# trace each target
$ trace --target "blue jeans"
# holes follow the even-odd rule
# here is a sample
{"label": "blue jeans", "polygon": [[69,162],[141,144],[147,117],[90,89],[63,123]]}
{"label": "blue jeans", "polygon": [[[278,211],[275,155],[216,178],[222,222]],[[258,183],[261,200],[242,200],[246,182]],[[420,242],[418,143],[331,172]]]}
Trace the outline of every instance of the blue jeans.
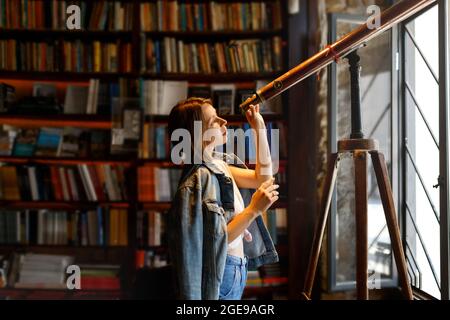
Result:
{"label": "blue jeans", "polygon": [[229,255],[227,254],[222,282],[220,288],[219,296],[219,300],[240,300],[242,296],[245,286],[247,278],[247,266],[248,264],[247,257],[242,258],[240,257]]}

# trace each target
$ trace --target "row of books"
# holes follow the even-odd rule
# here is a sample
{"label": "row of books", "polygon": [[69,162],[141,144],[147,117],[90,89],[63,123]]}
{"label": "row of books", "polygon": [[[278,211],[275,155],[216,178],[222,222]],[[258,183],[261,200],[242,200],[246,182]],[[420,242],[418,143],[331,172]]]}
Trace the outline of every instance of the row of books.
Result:
{"label": "row of books", "polygon": [[[121,287],[121,266],[116,264],[76,264],[80,272],[80,288],[75,287],[76,283],[75,278],[69,279],[74,269],[69,268],[76,262],[75,257],[70,255],[43,254],[31,253],[13,253],[8,256],[0,256],[0,273],[3,277],[2,285],[1,287],[35,289],[67,289],[96,290],[119,290]],[[67,291],[61,291],[62,293]]]}
{"label": "row of books", "polygon": [[[237,155],[242,160],[252,165],[256,164],[256,144],[254,132],[248,123],[244,123],[241,125],[231,125],[227,126],[228,134],[227,139],[227,143],[216,147],[216,150],[220,152],[233,153]],[[287,158],[287,138],[285,126],[280,122],[270,122],[266,122],[266,131],[269,148],[271,155],[273,161]]]}
{"label": "row of books", "polygon": [[74,263],[75,259],[73,256],[63,255],[40,254],[30,253],[14,253],[8,262],[8,266],[6,271],[7,275],[7,285],[11,288],[34,288],[57,289],[67,289],[66,276],[67,268]]}
{"label": "row of books", "polygon": [[280,5],[280,1],[230,2],[221,3],[213,1],[195,3],[186,1],[167,1],[159,0],[155,2],[140,3],[140,10],[141,30],[146,31],[210,31],[233,30],[239,31],[250,30],[268,30],[281,29],[282,23]]}
{"label": "row of books", "polygon": [[70,41],[53,40],[51,41],[26,41],[11,39],[0,40],[0,70],[17,71],[66,72],[132,72],[133,68],[132,63],[132,45],[128,42],[124,42],[120,39],[115,42],[85,41],[78,40]]}
{"label": "row of books", "polygon": [[154,250],[150,249],[151,250],[137,249],[135,255],[135,265],[136,269],[150,269],[163,267],[168,265],[168,255],[159,253]]}
{"label": "row of books", "polygon": [[32,165],[18,166],[4,165],[0,167],[0,199],[7,200],[23,200],[28,201],[32,200],[63,201],[119,201],[126,200],[128,197],[125,185],[126,181],[126,175],[124,167],[120,165],[91,165],[81,164],[74,166],[50,166],[42,165],[30,166]]}
{"label": "row of books", "polygon": [[96,1],[95,3],[91,1],[58,1],[24,0],[20,1],[14,0],[0,0],[0,28],[13,29],[41,29],[66,30],[67,26],[67,19],[75,13],[71,10],[67,14],[67,9],[74,4],[78,6],[80,15],[80,25],[81,29],[118,31],[127,30],[131,30],[133,25],[133,4],[119,1]]}
{"label": "row of books", "polygon": [[163,212],[160,212],[151,210],[149,211],[137,211],[137,223],[136,227],[137,239],[137,244],[140,248],[147,246],[160,246],[164,243],[166,243],[165,239],[166,225],[165,219],[167,215]]}
{"label": "row of books", "polygon": [[96,210],[74,211],[52,211],[48,210],[0,211],[0,244],[46,245],[94,246],[124,246],[128,244],[127,219],[127,210],[123,209],[98,207]]}
{"label": "row of books", "polygon": [[[59,87],[57,83],[36,81],[30,81],[16,90],[17,84],[9,81],[0,83],[0,112],[13,114],[36,115],[59,114],[92,114],[111,115],[114,107],[114,102],[119,98],[130,97],[139,95],[139,84],[140,80],[135,79],[119,78],[118,81],[106,82],[102,82],[98,79],[91,78],[88,82],[82,83],[70,83]],[[21,94],[16,94],[17,90]]]}
{"label": "row of books", "polygon": [[72,127],[56,128],[45,127],[39,128],[26,128],[8,127],[7,130],[0,130],[0,155],[5,156],[11,156],[30,157],[34,156],[51,157],[77,157],[94,159],[100,157],[105,157],[108,153],[108,146],[110,142],[110,133],[107,131],[81,129]]}
{"label": "row of books", "polygon": [[[90,159],[107,159],[110,155],[110,132],[102,130],[91,130],[68,127],[60,128],[44,128],[14,128],[10,130],[0,131],[0,155],[5,156],[30,157],[36,156],[47,157],[60,157]],[[158,159],[171,161],[170,139],[166,124],[159,124],[147,121],[143,126],[143,133],[142,140],[139,144],[139,159]],[[252,161],[256,159],[255,142],[254,137],[249,125],[245,123],[240,126],[228,126],[228,138],[227,145],[218,147],[219,151],[235,152],[245,161]],[[268,140],[273,159],[283,159],[287,158],[286,134],[285,127],[279,122],[268,121],[266,124]]]}
{"label": "row of books", "polygon": [[139,158],[144,159],[170,159],[170,140],[168,136],[168,132],[167,125],[163,124],[156,124],[151,122],[149,123],[144,123],[142,141],[139,147]]}
{"label": "row of books", "polygon": [[247,276],[246,287],[250,288],[267,287],[275,287],[285,285],[289,282],[288,281],[287,272],[282,272],[279,263],[275,264],[267,265],[261,268],[270,270],[270,274],[263,275],[264,271],[258,270],[249,270]]}
{"label": "row of books", "polygon": [[[210,98],[219,115],[226,115],[241,114],[239,107],[240,104],[255,93],[256,89],[262,87],[267,84],[267,81],[259,80],[251,84],[222,84],[190,83],[185,81],[140,80],[140,89],[141,105],[145,115],[168,115],[173,107],[180,101],[190,97]],[[260,113],[265,114],[274,113],[281,114],[283,110],[280,96],[260,105]]]}
{"label": "row of books", "polygon": [[[199,97],[211,99],[218,115],[241,115],[242,113],[239,105],[248,98],[255,94],[256,90],[262,88],[269,82],[265,80],[256,80],[253,85],[244,85],[229,83],[231,84],[201,84],[189,85],[188,90],[188,97]],[[279,96],[270,100],[260,104],[260,114],[283,114],[283,108],[280,95]]]}
{"label": "row of books", "polygon": [[202,42],[188,42],[171,37],[165,37],[160,40],[151,39],[142,34],[141,63],[141,71],[153,73],[201,73],[210,74],[219,72],[224,73],[255,72],[270,72],[282,70],[282,38],[277,36],[262,40],[254,39],[231,40],[227,42],[206,43]]}
{"label": "row of books", "polygon": [[162,201],[171,201],[176,191],[181,174],[181,169],[175,168],[170,168],[158,167],[154,165],[147,165],[138,167],[138,200],[143,202]]}
{"label": "row of books", "polygon": [[[69,84],[62,89],[57,90],[56,84],[52,83],[33,82],[30,86],[32,90],[23,92],[17,97],[15,86],[8,83],[0,83],[0,92],[4,92],[0,97],[0,106],[4,106],[3,112],[14,114],[38,115],[49,114],[89,114],[114,115],[118,114],[120,119],[122,112],[121,108],[132,98],[125,98],[135,96],[140,97],[140,101],[137,107],[143,110],[144,115],[168,115],[173,107],[180,101],[190,97],[201,97],[211,99],[218,114],[223,115],[241,114],[240,104],[255,93],[256,89],[261,88],[268,83],[264,80],[258,80],[252,83],[235,84],[231,83],[224,84],[194,83],[183,81],[146,80],[142,78],[135,80],[120,78],[118,82],[101,82],[97,79],[90,79],[88,83]],[[265,114],[273,113],[280,114],[284,112],[280,96],[260,104],[260,113]],[[44,99],[50,100],[52,104],[58,107],[50,109],[42,102],[37,99]],[[60,98],[64,96],[64,101]]]}
{"label": "row of books", "polygon": [[81,290],[120,290],[121,286],[121,275],[122,273],[120,265],[110,264],[80,264],[79,267],[80,267],[81,275],[80,282]]}
{"label": "row of books", "polygon": [[[139,151],[140,151],[139,157],[143,159],[170,159],[171,155],[170,144],[170,138],[168,135],[167,126],[162,124],[144,123],[143,139],[140,145]],[[218,146],[217,150],[221,152],[232,152],[238,155],[243,160],[255,164],[256,158],[255,138],[249,124],[245,123],[239,126],[233,125],[227,127],[228,133],[226,145]],[[266,132],[271,153],[273,160],[287,158],[286,132],[285,127],[279,122],[268,121],[266,124]]]}

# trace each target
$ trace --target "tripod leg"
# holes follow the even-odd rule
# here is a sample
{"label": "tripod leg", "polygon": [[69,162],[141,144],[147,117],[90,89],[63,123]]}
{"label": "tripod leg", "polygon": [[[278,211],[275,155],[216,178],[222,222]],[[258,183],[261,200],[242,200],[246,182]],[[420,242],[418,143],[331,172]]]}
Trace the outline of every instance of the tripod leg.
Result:
{"label": "tripod leg", "polygon": [[338,154],[334,152],[331,156],[329,164],[323,192],[323,202],[319,219],[317,223],[314,235],[313,242],[308,265],[307,274],[302,295],[302,297],[309,300],[311,295],[315,274],[320,253],[321,245],[327,221],[331,200],[333,193],[337,174],[338,164]]}
{"label": "tripod leg", "polygon": [[399,229],[395,212],[395,207],[393,199],[392,192],[389,181],[387,169],[383,153],[376,151],[371,151],[372,160],[378,184],[387,224],[391,240],[391,244],[398,270],[400,283],[402,289],[407,299],[411,300],[413,299],[411,287],[407,275],[407,270],[405,257],[401,241]]}
{"label": "tripod leg", "polygon": [[367,191],[367,151],[354,151],[355,175],[355,208],[356,230],[356,272],[357,294],[357,299],[368,300],[368,286],[367,282],[368,276],[368,237],[367,230],[368,226],[367,215],[368,206]]}

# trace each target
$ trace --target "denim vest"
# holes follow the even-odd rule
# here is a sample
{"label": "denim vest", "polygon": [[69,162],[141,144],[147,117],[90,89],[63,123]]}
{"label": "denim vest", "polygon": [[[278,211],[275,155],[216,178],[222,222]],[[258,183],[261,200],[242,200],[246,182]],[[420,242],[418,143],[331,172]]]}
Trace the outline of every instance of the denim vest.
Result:
{"label": "denim vest", "polygon": [[[234,201],[233,184],[231,178],[222,173],[213,162],[205,162],[197,165],[185,166],[177,191],[168,214],[168,229],[169,251],[173,267],[177,297],[181,299],[218,299],[220,286],[224,270],[228,244],[227,233],[227,225],[234,213]],[[248,229],[251,233],[253,238],[251,242],[244,241],[244,253],[248,258],[249,269],[255,269],[262,265],[278,262],[278,256],[271,238],[261,216],[258,216],[251,224]],[[227,164],[245,167],[241,160],[234,155],[217,153],[216,151],[215,156],[221,156]],[[251,194],[241,189],[246,207],[251,199]]]}

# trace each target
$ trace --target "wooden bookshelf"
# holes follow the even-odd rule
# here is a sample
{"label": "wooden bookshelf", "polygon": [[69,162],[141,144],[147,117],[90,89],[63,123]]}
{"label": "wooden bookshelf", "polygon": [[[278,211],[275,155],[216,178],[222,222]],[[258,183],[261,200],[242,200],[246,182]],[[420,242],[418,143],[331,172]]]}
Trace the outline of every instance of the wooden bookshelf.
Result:
{"label": "wooden bookshelf", "polygon": [[13,37],[17,39],[26,39],[39,37],[50,38],[55,38],[62,37],[70,39],[71,38],[85,38],[89,39],[91,38],[102,39],[106,38],[109,39],[114,38],[129,37],[133,35],[133,31],[122,31],[84,30],[65,30],[43,29],[10,29],[0,28],[0,38],[6,38]]}
{"label": "wooden bookshelf", "polygon": [[15,244],[10,244],[12,245],[6,244],[1,246],[0,251],[23,250],[29,250],[33,251],[40,250],[45,250],[64,251],[69,252],[72,250],[80,250],[84,249],[97,251],[102,250],[114,250],[123,251],[128,249],[128,246],[114,245],[107,245],[103,246],[97,245],[77,245],[79,246],[71,245],[61,245],[57,244],[49,245],[48,244],[42,245]]}
{"label": "wooden bookshelf", "polygon": [[[242,124],[247,122],[247,121],[244,115],[221,115],[221,117],[225,119],[228,123],[229,124],[237,125]],[[166,115],[151,115],[145,117],[145,122],[158,123],[168,123],[168,116]],[[279,114],[263,114],[264,120],[268,122],[285,122],[286,120],[284,116]]]}
{"label": "wooden bookshelf", "polygon": [[227,40],[231,37],[234,39],[262,38],[266,38],[269,36],[281,35],[282,30],[272,29],[274,30],[241,31],[237,32],[232,30],[216,31],[155,31],[143,31],[143,33],[150,37],[155,38],[169,37],[182,38],[180,39],[186,38],[194,40],[199,40],[203,41],[208,40],[218,40],[223,39]]}
{"label": "wooden bookshelf", "polygon": [[20,127],[71,127],[110,130],[112,125],[110,116],[92,115],[70,115],[66,114],[46,115],[45,116],[39,115],[18,115],[0,114],[0,124],[5,124]]}
{"label": "wooden bookshelf", "polygon": [[59,72],[53,71],[16,71],[2,70],[0,73],[0,79],[20,79],[34,80],[59,81],[87,81],[92,78],[99,79],[103,81],[114,82],[121,78],[136,78],[165,80],[199,82],[218,83],[231,82],[235,83],[244,82],[251,82],[256,80],[273,79],[283,74],[279,72],[259,73],[216,73],[212,74],[164,73],[156,74],[152,73],[122,72],[113,73],[103,72],[69,72],[63,71]]}
{"label": "wooden bookshelf", "polygon": [[273,300],[275,297],[275,295],[287,298],[288,290],[286,289],[288,289],[286,284],[283,285],[255,287],[247,286],[244,291],[243,295],[243,299],[252,299],[269,300]]}
{"label": "wooden bookshelf", "polygon": [[[95,129],[102,129],[109,130],[112,126],[111,117],[96,114],[90,115],[82,115],[60,114],[41,116],[43,115],[24,115],[4,114],[0,114],[0,124],[4,124],[21,127],[73,127]],[[223,118],[230,124],[241,124],[246,122],[245,116],[240,115],[224,115]],[[146,122],[157,123],[168,123],[168,115],[152,115],[144,117]],[[266,121],[274,121],[285,122],[286,120],[282,115],[274,114],[266,114],[264,117]]]}
{"label": "wooden bookshelf", "polygon": [[[75,165],[79,164],[96,165],[120,165],[126,167],[133,165],[133,160],[129,159],[103,159],[81,158],[59,157],[30,157],[8,156],[0,156],[0,162],[5,162],[15,164],[19,164],[23,165],[28,164],[35,164],[58,165]],[[153,161],[149,160],[152,162],[159,163],[154,161]]]}
{"label": "wooden bookshelf", "polygon": [[[130,41],[132,46],[132,68],[130,72],[62,72],[40,71],[16,71],[0,70],[0,79],[66,82],[86,82],[93,78],[106,82],[117,82],[122,78],[132,80],[141,79],[177,81],[188,81],[192,83],[252,83],[257,80],[272,80],[284,73],[288,59],[287,40],[287,0],[281,0],[283,29],[248,31],[141,31],[139,5],[143,2],[156,2],[153,0],[119,0],[123,2],[132,2],[134,6],[134,21],[132,30],[126,31],[69,30],[21,29],[0,29],[0,40],[13,38],[22,41],[73,40]],[[12,201],[0,200],[0,207],[7,210],[32,209],[48,209],[73,211],[79,209],[93,209],[99,206],[112,208],[127,209],[128,229],[128,246],[79,246],[57,245],[0,245],[0,253],[15,251],[21,252],[52,253],[74,255],[79,263],[117,263],[122,265],[124,277],[122,290],[85,290],[77,291],[43,289],[0,289],[0,297],[8,297],[22,299],[30,298],[93,299],[116,299],[130,297],[133,286],[133,280],[137,271],[135,267],[135,253],[137,249],[151,250],[160,253],[166,253],[166,246],[150,246],[138,247],[136,237],[137,211],[150,210],[164,212],[170,208],[171,202],[141,202],[137,200],[137,166],[151,164],[160,167],[171,167],[175,166],[167,159],[156,159],[120,158],[108,157],[104,159],[33,157],[0,156],[0,162],[21,165],[37,164],[52,165],[76,165],[80,164],[99,165],[121,165],[131,169],[129,174],[130,198],[126,201],[110,202],[24,201]],[[276,36],[282,37],[282,52],[283,70],[270,72],[215,73],[211,74],[183,73],[158,73],[140,72],[141,35],[154,39],[171,37],[192,42],[205,42],[210,43],[240,39],[264,39]],[[71,127],[101,130],[111,130],[112,126],[111,116],[93,114],[79,115],[58,114],[54,115],[22,115],[0,114],[0,125],[8,125],[20,127]],[[145,116],[145,122],[163,124],[168,122],[168,115]],[[238,125],[247,122],[243,115],[223,116],[230,125]],[[264,120],[281,122],[285,125],[287,121],[285,115],[265,114]],[[269,293],[273,288],[246,289],[246,293],[254,294]],[[272,2],[276,0],[240,0],[235,2],[245,3],[260,2]],[[287,208],[288,204],[284,201],[279,201],[272,208]],[[280,255],[287,255],[287,248],[281,246]],[[282,158],[280,165],[287,166],[287,160]],[[231,1],[225,0],[217,0],[218,3],[226,3]]]}
{"label": "wooden bookshelf", "polygon": [[53,71],[16,71],[2,70],[0,73],[0,78],[4,79],[33,80],[60,81],[87,81],[93,78],[103,80],[103,81],[114,82],[121,78],[137,78],[140,74],[133,72],[87,72],[71,72],[63,71],[59,72]]}
{"label": "wooden bookshelf", "polygon": [[204,74],[190,73],[192,74],[184,73],[163,73],[159,74],[145,73],[141,73],[140,76],[145,79],[175,80],[181,81],[186,80],[192,82],[203,82],[216,83],[231,82],[235,83],[242,82],[249,82],[257,80],[270,79],[277,77],[282,74],[278,72],[260,73],[255,73],[243,72],[241,73],[224,73]]}
{"label": "wooden bookshelf", "polygon": [[90,299],[101,300],[116,300],[129,298],[124,291],[118,290],[91,290],[83,289],[79,290],[59,289],[33,289],[11,288],[6,289],[4,288],[0,288],[0,298],[23,300],[27,299],[46,300],[61,300],[65,299],[72,300],[86,300]]}
{"label": "wooden bookshelf", "polygon": [[4,200],[0,200],[0,206],[5,209],[24,209],[28,208],[33,209],[44,209],[67,210],[74,210],[80,208],[86,209],[89,208],[95,208],[99,206],[108,207],[119,208],[126,209],[130,207],[130,203],[122,201],[100,202],[91,202],[87,201],[83,202],[79,202],[71,201],[73,202],[61,201],[24,201]]}

